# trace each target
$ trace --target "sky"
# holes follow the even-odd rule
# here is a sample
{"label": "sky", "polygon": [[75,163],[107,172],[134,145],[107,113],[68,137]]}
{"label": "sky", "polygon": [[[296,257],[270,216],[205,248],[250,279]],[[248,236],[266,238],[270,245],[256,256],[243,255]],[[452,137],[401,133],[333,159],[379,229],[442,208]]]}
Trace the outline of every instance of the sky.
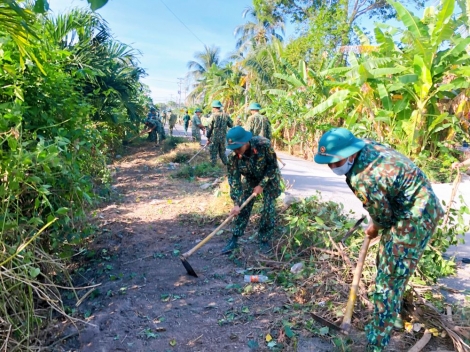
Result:
{"label": "sky", "polygon": [[[204,44],[210,46],[215,45],[221,48],[222,59],[226,58],[235,48],[236,39],[233,34],[235,27],[247,21],[241,17],[243,10],[253,2],[249,0],[140,0],[136,1],[122,0],[110,0],[107,5],[97,11],[107,22],[116,39],[140,51],[140,66],[145,69],[148,75],[142,81],[149,86],[155,103],[164,102],[171,100],[177,101],[178,91],[178,78],[185,78],[188,71],[187,62],[193,59],[194,53],[204,50]],[[86,7],[88,3],[84,0],[49,0],[50,8],[53,13],[60,13],[75,7]],[[190,82],[183,80],[180,99],[184,100],[185,93],[189,93],[189,86]],[[188,28],[191,32],[166,8],[165,3]]]}

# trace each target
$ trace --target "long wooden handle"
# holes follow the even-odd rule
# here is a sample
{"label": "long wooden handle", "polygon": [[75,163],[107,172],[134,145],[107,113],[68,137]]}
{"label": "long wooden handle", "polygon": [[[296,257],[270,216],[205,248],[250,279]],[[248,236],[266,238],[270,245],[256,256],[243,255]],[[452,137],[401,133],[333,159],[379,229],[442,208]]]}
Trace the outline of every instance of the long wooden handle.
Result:
{"label": "long wooden handle", "polygon": [[348,332],[351,326],[351,320],[358,291],[359,283],[361,279],[362,271],[364,263],[370,242],[370,237],[366,236],[360,251],[357,263],[354,274],[353,281],[351,285],[347,306],[346,305],[346,310],[341,327],[342,330]]}
{"label": "long wooden handle", "polygon": [[[201,247],[206,243],[222,228],[231,220],[236,216],[234,215],[230,215],[229,217],[204,239],[194,247],[182,255],[182,257],[187,258],[190,256]],[[240,211],[257,195],[253,193],[240,207]]]}
{"label": "long wooden handle", "polygon": [[207,147],[207,144],[197,152],[187,163],[189,164],[195,157]]}
{"label": "long wooden handle", "polygon": [[453,201],[456,194],[457,189],[461,179],[460,169],[457,169],[457,175],[454,181],[453,185],[449,202],[447,206],[447,207],[443,223],[444,227],[447,224],[452,206]]}
{"label": "long wooden handle", "polygon": [[282,163],[283,166],[287,165],[278,157],[277,156],[277,160],[281,163]]}

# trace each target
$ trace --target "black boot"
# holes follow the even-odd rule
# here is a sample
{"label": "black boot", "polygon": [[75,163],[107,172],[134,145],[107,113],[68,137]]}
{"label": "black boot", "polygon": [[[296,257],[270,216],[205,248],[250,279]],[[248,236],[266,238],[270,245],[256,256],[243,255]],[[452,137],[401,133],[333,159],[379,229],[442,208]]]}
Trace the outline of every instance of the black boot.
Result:
{"label": "black boot", "polygon": [[238,247],[238,237],[232,236],[232,237],[224,248],[222,249],[221,254],[228,254]]}

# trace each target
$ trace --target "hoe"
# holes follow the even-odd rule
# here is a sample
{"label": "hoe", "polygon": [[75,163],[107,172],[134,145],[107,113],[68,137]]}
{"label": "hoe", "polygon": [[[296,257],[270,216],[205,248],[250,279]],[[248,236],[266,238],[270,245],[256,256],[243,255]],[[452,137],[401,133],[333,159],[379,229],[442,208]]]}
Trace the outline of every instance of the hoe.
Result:
{"label": "hoe", "polygon": [[[192,254],[200,248],[206,243],[221,229],[231,220],[237,215],[231,215],[204,239],[194,247],[185,253],[180,256],[180,259],[186,270],[189,275],[196,277],[198,276],[187,260]],[[256,194],[252,194],[240,207],[240,211],[253,199],[256,197]]]}

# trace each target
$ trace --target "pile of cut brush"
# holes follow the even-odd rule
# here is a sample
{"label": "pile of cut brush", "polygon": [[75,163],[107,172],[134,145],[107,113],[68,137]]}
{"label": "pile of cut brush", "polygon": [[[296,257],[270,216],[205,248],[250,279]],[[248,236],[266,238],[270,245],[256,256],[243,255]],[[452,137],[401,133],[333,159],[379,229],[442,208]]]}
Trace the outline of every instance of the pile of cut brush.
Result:
{"label": "pile of cut brush", "polygon": [[[339,337],[332,329],[313,320],[311,312],[339,327],[343,320],[359,252],[364,242],[365,235],[361,227],[345,240],[345,234],[357,223],[352,213],[346,215],[342,206],[334,202],[323,202],[320,194],[293,204],[282,212],[281,235],[275,246],[273,258],[249,258],[247,265],[254,267],[268,268],[271,277],[288,293],[291,306],[298,312],[295,324],[292,328],[322,336],[329,339],[339,348],[349,341]],[[414,345],[419,339],[421,344],[430,336],[434,334],[439,345],[450,346],[449,336],[456,351],[470,351],[468,344],[470,332],[467,310],[460,308],[458,315],[453,316],[454,322],[446,315],[445,307],[442,303],[436,307],[434,303],[441,301],[442,297],[435,294],[424,294],[425,291],[430,291],[434,288],[423,284],[422,271],[418,270],[408,289],[402,314],[405,329],[401,337],[402,343],[408,347]],[[373,311],[372,294],[374,290],[374,280],[376,272],[375,261],[379,238],[370,243],[369,250],[365,259],[355,307],[351,322],[355,332],[362,331],[371,318]],[[423,255],[430,260],[439,252],[445,252],[445,248],[432,247]],[[416,287],[412,282],[420,282]]]}

